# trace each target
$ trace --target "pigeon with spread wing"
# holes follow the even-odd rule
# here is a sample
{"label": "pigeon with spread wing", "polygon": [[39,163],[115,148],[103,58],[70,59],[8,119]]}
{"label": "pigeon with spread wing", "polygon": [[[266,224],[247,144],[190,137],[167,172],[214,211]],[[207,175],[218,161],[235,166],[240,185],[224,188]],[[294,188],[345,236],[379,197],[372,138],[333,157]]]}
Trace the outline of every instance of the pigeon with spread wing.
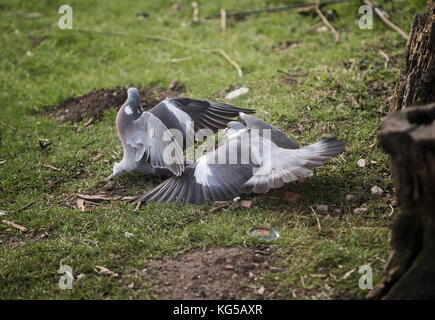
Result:
{"label": "pigeon with spread wing", "polygon": [[266,135],[264,130],[261,135],[254,129],[247,128],[239,122],[233,121],[228,123],[227,130],[227,139],[224,145],[209,153],[198,158],[195,163],[187,166],[182,175],[171,177],[150,191],[134,199],[138,202],[142,203],[155,201],[160,202],[169,202],[178,201],[184,203],[202,204],[207,201],[213,201],[230,200],[244,193],[265,193],[271,189],[281,187],[285,184],[312,175],[312,171],[309,168],[322,166],[330,159],[345,151],[344,142],[332,137],[302,148],[283,148],[274,143],[277,138],[270,138],[273,134]]}
{"label": "pigeon with spread wing", "polygon": [[210,135],[223,128],[241,112],[248,113],[253,113],[254,111],[247,109],[235,107],[231,105],[216,102],[183,98],[167,98],[148,111],[143,111],[141,107],[139,92],[136,88],[129,88],[127,92],[128,96],[126,101],[119,110],[116,119],[116,126],[122,145],[124,153],[122,161],[114,164],[113,173],[107,179],[112,179],[124,171],[135,171],[147,174],[165,174],[172,173],[179,177],[183,172],[185,165],[183,151],[186,146],[186,138],[194,136],[199,129],[209,129],[204,131]]}

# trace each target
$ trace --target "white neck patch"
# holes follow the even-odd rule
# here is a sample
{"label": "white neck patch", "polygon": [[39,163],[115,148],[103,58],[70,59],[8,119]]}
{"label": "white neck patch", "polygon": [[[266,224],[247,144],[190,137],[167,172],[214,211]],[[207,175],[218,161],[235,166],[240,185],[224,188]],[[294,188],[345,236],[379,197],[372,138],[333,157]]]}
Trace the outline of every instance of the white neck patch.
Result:
{"label": "white neck patch", "polygon": [[125,113],[128,115],[134,114],[133,113],[132,109],[130,105],[126,105],[124,109]]}

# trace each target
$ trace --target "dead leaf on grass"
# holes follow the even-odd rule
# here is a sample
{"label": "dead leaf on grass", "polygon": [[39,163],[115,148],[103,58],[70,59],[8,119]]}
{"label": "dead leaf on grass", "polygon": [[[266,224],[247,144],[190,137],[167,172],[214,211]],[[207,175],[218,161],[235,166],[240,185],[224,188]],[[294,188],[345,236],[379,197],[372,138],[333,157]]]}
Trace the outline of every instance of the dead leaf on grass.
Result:
{"label": "dead leaf on grass", "polygon": [[103,266],[95,266],[97,270],[96,271],[101,274],[105,275],[109,275],[114,277],[118,277],[118,274]]}

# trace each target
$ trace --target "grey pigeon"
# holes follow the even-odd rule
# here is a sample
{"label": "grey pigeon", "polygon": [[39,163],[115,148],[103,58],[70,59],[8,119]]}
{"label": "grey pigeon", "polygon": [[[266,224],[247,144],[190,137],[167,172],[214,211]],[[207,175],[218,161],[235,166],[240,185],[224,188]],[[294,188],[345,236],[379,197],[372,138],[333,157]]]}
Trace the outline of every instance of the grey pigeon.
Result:
{"label": "grey pigeon", "polygon": [[252,129],[259,129],[259,136],[263,138],[263,131],[269,129],[270,131],[270,137],[272,142],[276,145],[281,148],[288,149],[299,149],[299,144],[295,141],[289,137],[283,132],[277,128],[270,124],[254,116],[249,115],[242,112],[239,113],[239,118],[243,121],[247,128]]}
{"label": "grey pigeon", "polygon": [[[143,195],[137,197],[133,200],[143,203],[155,201],[160,202],[169,202],[178,201],[184,203],[202,204],[207,201],[217,201],[233,199],[243,193],[265,193],[273,188],[278,188],[289,182],[312,175],[310,168],[324,165],[327,160],[345,151],[344,142],[333,138],[329,138],[300,149],[287,149],[281,148],[271,141],[263,137],[253,137],[250,130],[239,122],[233,121],[228,123],[226,143],[212,152],[198,158],[195,163],[187,166],[181,176],[173,176]],[[249,145],[249,157],[245,156],[247,141]],[[236,159],[235,163],[227,160],[228,159]],[[225,164],[218,160],[225,159]]]}
{"label": "grey pigeon", "polygon": [[[127,92],[128,98],[119,110],[116,119],[117,130],[123,147],[124,155],[122,161],[114,164],[113,173],[107,179],[112,179],[124,171],[135,171],[147,174],[155,174],[159,175],[172,173],[179,176],[183,173],[185,164],[183,152],[186,146],[186,137],[192,136],[200,129],[208,129],[209,135],[226,126],[229,121],[238,116],[239,112],[253,113],[253,110],[235,107],[231,105],[208,101],[183,98],[172,98],[164,100],[148,111],[144,112],[141,107],[139,93],[136,88],[129,88]],[[169,160],[164,150],[172,150],[171,157]],[[175,132],[181,133],[177,138]]]}

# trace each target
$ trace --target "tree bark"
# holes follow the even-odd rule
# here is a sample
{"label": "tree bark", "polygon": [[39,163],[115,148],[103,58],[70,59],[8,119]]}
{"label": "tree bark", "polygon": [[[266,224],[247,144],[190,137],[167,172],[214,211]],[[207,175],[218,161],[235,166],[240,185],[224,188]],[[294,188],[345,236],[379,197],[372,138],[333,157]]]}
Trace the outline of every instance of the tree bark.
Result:
{"label": "tree bark", "polygon": [[405,52],[405,60],[402,66],[400,77],[396,85],[392,103],[390,107],[390,113],[403,109],[410,106],[423,105],[435,102],[435,0],[429,0],[425,12],[423,16],[417,15],[414,20],[410,35]]}
{"label": "tree bark", "polygon": [[435,103],[422,107],[410,108],[403,112],[398,112],[386,118],[378,135],[378,140],[382,148],[390,155],[392,172],[400,210],[394,222],[392,232],[391,247],[386,269],[381,280],[374,289],[370,291],[367,298],[376,299],[435,299]]}

